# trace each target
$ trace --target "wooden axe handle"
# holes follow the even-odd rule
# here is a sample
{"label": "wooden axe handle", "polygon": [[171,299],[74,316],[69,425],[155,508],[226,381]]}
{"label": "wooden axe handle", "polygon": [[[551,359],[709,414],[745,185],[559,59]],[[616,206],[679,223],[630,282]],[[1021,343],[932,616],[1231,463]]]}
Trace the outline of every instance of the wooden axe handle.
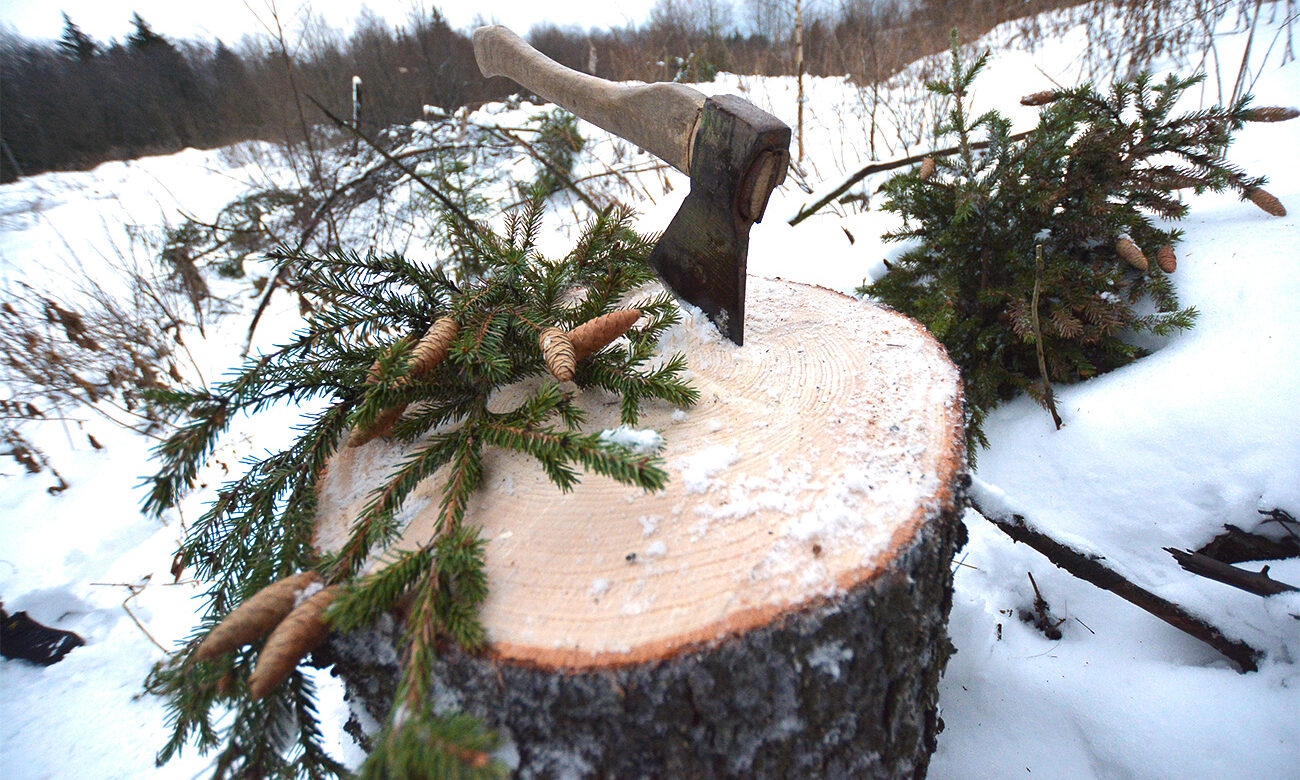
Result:
{"label": "wooden axe handle", "polygon": [[690,175],[691,150],[697,123],[706,98],[701,92],[681,84],[659,83],[644,85],[617,84],[567,68],[543,55],[510,30],[502,26],[489,26],[476,29],[473,38],[476,60],[484,77],[505,76],[544,98],[656,155],[678,170]]}

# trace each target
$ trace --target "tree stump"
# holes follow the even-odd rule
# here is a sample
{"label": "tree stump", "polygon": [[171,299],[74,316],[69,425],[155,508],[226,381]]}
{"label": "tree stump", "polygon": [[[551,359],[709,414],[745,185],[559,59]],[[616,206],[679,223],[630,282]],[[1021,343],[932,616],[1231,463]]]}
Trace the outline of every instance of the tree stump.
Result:
{"label": "tree stump", "polygon": [[[484,720],[504,736],[503,758],[520,777],[747,777],[890,778],[923,776],[938,733],[937,684],[951,649],[945,628],[951,604],[952,556],[965,537],[960,520],[964,449],[959,376],[939,344],[915,322],[899,314],[820,288],[750,277],[745,347],[739,349],[699,323],[673,329],[663,351],[686,353],[702,401],[692,410],[649,407],[631,438],[661,431],[671,482],[662,493],[649,494],[591,474],[569,495],[558,492],[532,460],[497,451],[486,456],[484,486],[467,518],[486,537],[490,594],[481,614],[491,640],[488,653],[474,657],[449,648],[438,664],[432,698],[438,710],[463,710]],[[317,545],[337,549],[369,491],[405,454],[397,443],[380,441],[338,453],[322,483]],[[381,719],[388,712],[396,679],[395,630],[390,623],[365,635],[335,638],[328,651],[353,695]],[[439,485],[436,476],[408,500],[406,537],[414,544],[428,537]],[[583,392],[580,398],[594,429],[618,428],[618,403],[600,392]]]}

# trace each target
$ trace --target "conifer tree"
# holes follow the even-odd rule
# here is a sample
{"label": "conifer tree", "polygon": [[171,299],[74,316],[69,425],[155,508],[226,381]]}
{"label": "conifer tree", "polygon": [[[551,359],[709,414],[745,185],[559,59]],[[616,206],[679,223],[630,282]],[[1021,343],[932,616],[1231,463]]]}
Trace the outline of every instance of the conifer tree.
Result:
{"label": "conifer tree", "polygon": [[1027,96],[1022,103],[1043,106],[1035,129],[1013,139],[1009,120],[996,111],[969,116],[969,92],[988,55],[964,62],[954,33],[950,75],[926,86],[951,102],[941,133],[957,137],[956,151],[888,180],[886,208],[902,214],[905,226],[884,236],[885,240],[917,242],[879,280],[858,290],[917,318],[933,332],[962,370],[967,404],[968,449],[972,458],[986,441],[981,425],[994,405],[1025,391],[1047,406],[1060,426],[1051,392],[1052,382],[1074,382],[1124,365],[1145,353],[1133,337],[1144,332],[1160,336],[1192,326],[1197,310],[1180,306],[1168,274],[1176,267],[1173,249],[1182,235],[1165,225],[1188,214],[1178,190],[1234,190],[1257,203],[1265,203],[1262,178],[1251,178],[1223,157],[1235,131],[1256,118],[1246,96],[1232,105],[1175,114],[1178,98],[1203,78],[1170,76],[1158,84],[1148,73],[1114,85],[1107,95],[1088,85]]}
{"label": "conifer tree", "polygon": [[169,42],[164,37],[153,31],[151,27],[138,13],[134,13],[132,19],[134,31],[127,36],[126,41],[131,48],[138,51],[146,50],[152,47],[164,45],[170,46]]}
{"label": "conifer tree", "polygon": [[66,13],[63,13],[64,31],[58,42],[59,49],[72,59],[85,62],[92,59],[99,54],[100,48],[98,44],[75,24]]}
{"label": "conifer tree", "polygon": [[[573,403],[574,390],[604,390],[620,398],[623,423],[635,424],[642,404],[654,398],[684,408],[698,396],[683,380],[684,358],[653,359],[658,338],[679,316],[666,292],[634,301],[641,325],[628,330],[631,317],[616,317],[626,335],[578,361],[570,384],[548,379],[540,334],[551,327],[566,331],[626,307],[627,299],[654,276],[645,260],[651,243],[632,231],[627,211],[607,210],[589,223],[570,255],[555,261],[535,249],[543,209],[536,203],[508,217],[503,235],[455,220],[448,225],[463,251],[478,258],[460,278],[402,257],[337,252],[311,257],[281,251],[277,260],[299,266],[299,286],[318,303],[293,341],[247,363],[237,375],[214,388],[159,391],[155,399],[190,419],[156,450],[161,464],[145,506],[155,513],[174,505],[191,486],[233,417],[279,403],[330,402],[309,418],[293,445],[250,464],[192,527],[178,557],[210,586],[208,614],[184,649],[152,673],[148,688],[167,697],[175,730],[158,758],[164,762],[192,740],[205,750],[220,747],[217,776],[324,777],[343,771],[323,752],[309,678],[295,669],[249,675],[273,641],[281,664],[284,646],[294,647],[289,666],[307,645],[281,642],[274,632],[302,623],[308,636],[362,627],[403,601],[407,606],[401,679],[392,716],[361,773],[363,777],[500,776],[488,756],[494,737],[472,719],[434,714],[428,701],[430,668],[442,641],[451,640],[472,652],[485,642],[476,611],[486,594],[483,541],[463,520],[481,480],[484,448],[497,447],[530,455],[560,491],[573,489],[583,468],[647,490],[660,489],[667,477],[656,456],[634,452],[583,429],[584,415]],[[317,475],[352,430],[370,430],[395,408],[389,435],[412,446],[410,456],[376,488],[338,553],[322,557],[311,546]],[[384,554],[401,530],[396,515],[415,486],[436,475],[442,492],[436,532],[413,550]],[[486,403],[493,390],[524,381],[534,382],[532,392],[514,409],[493,412]],[[285,617],[286,596],[303,583],[303,598],[326,583],[337,587],[304,618],[309,598]],[[233,723],[223,734],[213,721],[215,707],[233,707]],[[223,621],[251,621],[258,625],[227,627],[198,650]],[[308,569],[322,575],[295,580],[285,579]],[[235,607],[265,591],[236,616]],[[615,339],[603,320],[602,340]],[[381,555],[384,565],[366,570]]]}

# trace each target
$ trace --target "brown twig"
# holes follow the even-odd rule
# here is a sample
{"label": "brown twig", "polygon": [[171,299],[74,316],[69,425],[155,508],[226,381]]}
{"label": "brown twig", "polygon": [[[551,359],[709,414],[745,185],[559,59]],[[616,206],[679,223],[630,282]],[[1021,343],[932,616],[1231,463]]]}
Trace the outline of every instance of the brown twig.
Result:
{"label": "brown twig", "polygon": [[[961,151],[961,147],[955,146],[944,149],[923,153],[896,160],[872,164],[860,169],[834,190],[810,206],[802,207],[789,222],[790,226],[795,226],[837,198],[863,179],[872,174],[920,163],[927,157],[941,157]],[[1009,136],[1008,140],[1015,141],[1026,137],[1033,131],[1026,131]],[[988,146],[988,142],[978,142],[969,145],[969,149],[982,149]]]}
{"label": "brown twig", "polygon": [[1017,514],[1002,514],[990,511],[981,505],[976,491],[972,491],[972,504],[977,511],[1015,541],[1025,543],[1074,576],[1115,594],[1172,626],[1209,645],[1234,662],[1242,672],[1256,671],[1262,653],[1244,642],[1227,638],[1218,628],[1187,612],[1184,608],[1134,584],[1104,564],[1102,558],[1080,552],[1028,526],[1024,517]]}
{"label": "brown twig", "polygon": [[122,607],[128,616],[148,639],[165,654],[171,654],[168,650],[156,640],[139,619],[134,614],[129,607],[129,602],[140,594],[147,585],[147,578],[145,584],[115,583],[94,582],[89,584],[99,586],[126,587],[130,592],[126,599],[122,602]]}
{"label": "brown twig", "polygon": [[1031,571],[1027,573],[1035,594],[1033,605],[1034,612],[1030,617],[1033,624],[1050,640],[1060,640],[1063,635],[1059,627],[1065,622],[1065,618],[1053,619],[1051,613],[1050,606],[1042,594]]}
{"label": "brown twig", "polygon": [[387,161],[396,167],[429,192],[466,227],[476,232],[481,229],[465,212],[440,191],[419,175],[414,170],[349,123],[344,121],[332,113],[319,101],[310,95],[306,95],[308,99],[336,125],[352,133]]}
{"label": "brown twig", "polygon": [[531,144],[504,128],[497,127],[491,129],[499,136],[508,142],[523,148],[528,154],[544,166],[554,175],[586,205],[595,213],[599,213],[603,211],[594,201],[591,197],[581,190],[567,172],[562,170]]}
{"label": "brown twig", "polygon": [[1039,305],[1043,267],[1043,248],[1041,243],[1036,246],[1036,268],[1034,288],[1032,293],[1031,316],[1037,354],[1038,365],[1043,385],[1045,400],[1054,422],[1057,430],[1061,429],[1063,423],[1056,406],[1053,389],[1047,369],[1039,313]]}

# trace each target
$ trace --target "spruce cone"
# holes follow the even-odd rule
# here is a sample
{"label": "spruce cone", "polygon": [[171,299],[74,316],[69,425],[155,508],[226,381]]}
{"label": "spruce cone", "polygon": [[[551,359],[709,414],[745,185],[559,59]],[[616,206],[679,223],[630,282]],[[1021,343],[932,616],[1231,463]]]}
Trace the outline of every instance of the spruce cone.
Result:
{"label": "spruce cone", "polygon": [[1139,271],[1145,272],[1149,269],[1149,264],[1147,259],[1141,250],[1127,237],[1122,237],[1116,241],[1116,250],[1120,257]]}
{"label": "spruce cone", "polygon": [[[428,373],[448,356],[451,344],[459,330],[459,325],[454,319],[444,316],[434,322],[413,349],[408,377],[418,377]],[[405,411],[407,405],[403,404],[385,410],[367,430],[355,429],[348,438],[347,447],[360,447],[377,438],[388,436],[396,422]],[[368,372],[367,384],[376,383],[380,364],[377,359]]]}
{"label": "spruce cone", "polygon": [[353,448],[362,446],[378,438],[388,436],[391,432],[394,425],[404,412],[407,404],[400,404],[383,411],[376,419],[373,425],[364,430],[357,428],[352,430],[346,445]]}
{"label": "spruce cone", "polygon": [[1286,216],[1287,212],[1285,208],[1275,196],[1260,188],[1253,188],[1246,191],[1246,196],[1250,201],[1269,214],[1274,216],[1281,217]]}
{"label": "spruce cone", "polygon": [[936,164],[933,158],[928,156],[923,159],[918,172],[918,177],[922,182],[927,181],[932,178],[936,171]]}
{"label": "spruce cone", "polygon": [[629,309],[615,311],[595,318],[575,328],[566,335],[573,347],[575,361],[580,361],[597,352],[625,333],[641,317],[641,311],[637,309]]}
{"label": "spruce cone", "polygon": [[1020,99],[1020,103],[1025,106],[1033,106],[1033,107],[1046,105],[1056,101],[1060,97],[1055,90],[1046,90],[1037,92],[1024,96]]}
{"label": "spruce cone", "polygon": [[235,679],[233,673],[228,672],[220,678],[219,678],[215,685],[216,693],[223,698],[230,696],[235,688]]}
{"label": "spruce cone", "polygon": [[435,321],[413,349],[410,376],[419,377],[429,372],[445,359],[449,353],[451,344],[460,330],[458,323],[450,317],[444,316]]}
{"label": "spruce cone", "polygon": [[1286,121],[1300,116],[1300,111],[1294,108],[1272,106],[1274,107],[1262,107],[1250,109],[1244,112],[1242,116],[1246,121],[1257,122],[1275,122]]}
{"label": "spruce cone", "polygon": [[195,652],[195,659],[206,660],[214,658],[265,636],[293,610],[297,595],[310,585],[322,581],[320,575],[313,571],[306,571],[280,580],[264,588],[241,604],[208,633]]}
{"label": "spruce cone", "polygon": [[547,368],[554,377],[561,381],[569,381],[573,378],[576,366],[576,361],[574,348],[566,333],[558,328],[548,327],[542,330],[539,336],[539,342]]}
{"label": "spruce cone", "polygon": [[317,592],[292,610],[269,636],[258,657],[256,665],[248,680],[250,695],[253,700],[261,699],[285,681],[305,655],[324,641],[328,634],[328,629],[322,618],[324,611],[338,594],[338,586],[329,586]]}
{"label": "spruce cone", "polygon": [[1157,249],[1156,256],[1156,261],[1159,268],[1166,273],[1172,273],[1176,270],[1177,264],[1176,254],[1171,246],[1167,245],[1163,245]]}

